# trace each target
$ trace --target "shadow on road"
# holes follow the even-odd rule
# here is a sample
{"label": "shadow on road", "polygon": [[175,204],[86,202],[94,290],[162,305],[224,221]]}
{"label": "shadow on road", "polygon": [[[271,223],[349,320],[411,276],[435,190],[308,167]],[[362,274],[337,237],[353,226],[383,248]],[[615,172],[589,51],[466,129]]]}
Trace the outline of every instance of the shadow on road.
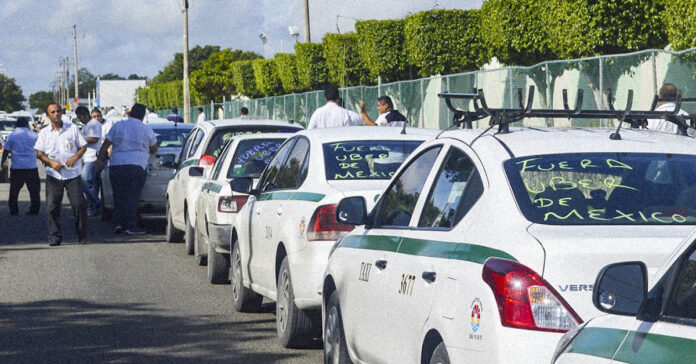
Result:
{"label": "shadow on road", "polygon": [[249,349],[249,342],[275,342],[275,330],[259,328],[259,323],[267,323],[273,319],[240,320],[223,322],[213,321],[204,316],[192,317],[174,316],[138,303],[108,305],[98,304],[83,300],[53,300],[13,304],[0,304],[0,362],[189,362],[193,361],[220,362],[274,363],[298,357],[299,353],[264,353],[266,347],[257,347],[259,353]]}

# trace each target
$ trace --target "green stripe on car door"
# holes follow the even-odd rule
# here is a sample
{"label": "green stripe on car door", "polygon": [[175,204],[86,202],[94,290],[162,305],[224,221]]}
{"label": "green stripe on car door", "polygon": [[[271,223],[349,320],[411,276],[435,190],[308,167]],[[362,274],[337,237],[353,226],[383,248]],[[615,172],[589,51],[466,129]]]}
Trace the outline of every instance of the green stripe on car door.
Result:
{"label": "green stripe on car door", "polygon": [[609,328],[587,327],[582,329],[578,335],[574,338],[564,352],[581,354],[608,359],[612,358],[621,344],[628,331],[626,330]]}
{"label": "green stripe on car door", "polygon": [[281,200],[294,200],[305,201],[318,202],[326,196],[324,194],[320,194],[307,192],[265,192],[260,194],[257,198],[258,201]]}
{"label": "green stripe on car door", "polygon": [[208,182],[203,185],[202,189],[205,190],[207,189],[216,193],[219,193],[222,187],[223,186],[219,184],[214,182]]}
{"label": "green stripe on car door", "polygon": [[696,340],[672,336],[631,331],[618,352],[613,359],[624,362],[637,363],[692,363],[696,362]]}

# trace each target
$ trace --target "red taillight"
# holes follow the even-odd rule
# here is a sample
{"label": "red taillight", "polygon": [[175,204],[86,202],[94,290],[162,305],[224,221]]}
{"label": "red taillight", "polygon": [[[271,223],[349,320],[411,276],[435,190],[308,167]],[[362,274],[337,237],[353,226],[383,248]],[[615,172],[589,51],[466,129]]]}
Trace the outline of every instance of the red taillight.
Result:
{"label": "red taillight", "polygon": [[336,219],[336,204],[324,205],[317,208],[310,221],[307,233],[307,237],[309,241],[328,240],[336,240],[344,233],[352,231],[354,227],[353,225],[339,223]]}
{"label": "red taillight", "polygon": [[218,212],[229,213],[237,213],[244,205],[248,201],[248,196],[223,196],[219,198],[218,207]]}
{"label": "red taillight", "polygon": [[214,164],[215,160],[216,159],[212,156],[208,155],[202,155],[200,159],[198,165],[201,166],[211,166]]}
{"label": "red taillight", "polygon": [[502,326],[533,330],[559,332],[566,332],[583,322],[578,316],[548,282],[531,269],[519,263],[510,260],[498,258],[490,258],[484,263],[482,278],[492,289],[497,302],[501,320]]}

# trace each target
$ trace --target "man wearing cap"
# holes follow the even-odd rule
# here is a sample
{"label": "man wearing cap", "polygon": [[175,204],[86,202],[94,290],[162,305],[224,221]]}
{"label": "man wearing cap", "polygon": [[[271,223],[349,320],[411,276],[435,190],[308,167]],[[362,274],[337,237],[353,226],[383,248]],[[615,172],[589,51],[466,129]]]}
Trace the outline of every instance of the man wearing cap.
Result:
{"label": "man wearing cap", "polygon": [[46,106],[46,112],[51,120],[51,125],[42,129],[39,134],[34,148],[38,158],[47,165],[45,186],[48,221],[48,238],[50,247],[62,244],[62,232],[60,224],[60,215],[64,189],[68,196],[76,223],[75,225],[79,243],[86,243],[87,235],[87,215],[85,198],[82,192],[80,179],[81,169],[81,158],[85,152],[87,143],[76,125],[72,123],[63,123],[62,118],[62,111],[59,105],[54,102]]}
{"label": "man wearing cap", "polygon": [[341,107],[337,103],[339,96],[338,89],[334,86],[327,86],[324,91],[327,102],[325,105],[315,110],[310,119],[307,129],[318,128],[325,128],[349,126],[351,125],[351,117],[347,110]]}
{"label": "man wearing cap", "polygon": [[8,154],[12,155],[12,162],[10,170],[10,190],[8,202],[10,215],[18,215],[18,198],[19,192],[25,183],[29,191],[31,203],[28,215],[37,215],[40,208],[40,180],[36,160],[36,153],[34,149],[34,145],[37,139],[36,133],[30,130],[26,119],[19,119],[16,123],[16,128],[12,133],[8,135],[2,155],[2,159],[0,165],[0,173],[6,164]]}
{"label": "man wearing cap", "polygon": [[172,114],[168,115],[167,118],[169,120],[175,122],[184,122],[184,119],[178,113],[178,108],[175,106],[174,105],[171,109]]}

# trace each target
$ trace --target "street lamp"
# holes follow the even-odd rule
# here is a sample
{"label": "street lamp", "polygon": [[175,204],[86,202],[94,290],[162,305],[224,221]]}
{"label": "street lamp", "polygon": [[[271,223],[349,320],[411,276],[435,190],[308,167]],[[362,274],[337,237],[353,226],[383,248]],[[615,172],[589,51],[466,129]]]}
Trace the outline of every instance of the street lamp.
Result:
{"label": "street lamp", "polygon": [[296,43],[298,42],[299,35],[299,31],[297,27],[295,26],[289,26],[288,29],[290,36],[293,37]]}
{"label": "street lamp", "polygon": [[263,33],[259,34],[259,38],[262,40],[263,46],[264,58],[267,58],[267,49],[268,37],[265,33],[261,32]]}

